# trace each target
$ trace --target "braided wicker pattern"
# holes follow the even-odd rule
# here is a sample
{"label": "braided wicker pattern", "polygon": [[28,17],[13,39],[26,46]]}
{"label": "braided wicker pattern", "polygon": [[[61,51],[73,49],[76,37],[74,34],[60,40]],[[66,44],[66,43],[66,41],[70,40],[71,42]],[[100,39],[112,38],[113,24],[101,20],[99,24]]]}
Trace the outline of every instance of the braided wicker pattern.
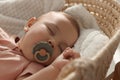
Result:
{"label": "braided wicker pattern", "polygon": [[[66,4],[64,8],[64,9],[71,6],[81,3],[82,3],[85,8],[86,6],[86,8],[90,13],[94,15],[98,23],[100,28],[102,29],[104,33],[111,38],[110,40],[105,47],[102,48],[94,58],[89,60],[82,57],[78,59],[75,60],[63,68],[57,80],[118,80],[118,79],[119,78],[114,75],[113,75],[109,77],[109,75],[106,79],[106,74],[109,67],[114,54],[118,45],[120,41],[120,32],[119,28],[120,24],[120,16],[119,18],[120,12],[120,5],[117,1],[113,0],[66,0]],[[113,79],[112,77],[115,76],[117,79]],[[117,74],[116,72],[115,74]]]}
{"label": "braided wicker pattern", "polygon": [[82,3],[85,8],[86,6],[86,8],[90,13],[94,15],[100,27],[106,35],[110,37],[113,36],[114,32],[117,32],[115,31],[119,28],[120,20],[120,16],[119,18],[120,12],[120,5],[117,1],[113,0],[66,0],[66,3],[65,8],[81,3]]}

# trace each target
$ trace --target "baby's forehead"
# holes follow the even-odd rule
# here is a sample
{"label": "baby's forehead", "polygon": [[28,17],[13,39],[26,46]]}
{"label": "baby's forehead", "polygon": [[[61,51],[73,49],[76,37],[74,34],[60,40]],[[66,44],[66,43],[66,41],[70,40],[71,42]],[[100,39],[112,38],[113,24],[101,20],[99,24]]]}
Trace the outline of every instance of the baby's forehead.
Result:
{"label": "baby's forehead", "polygon": [[66,21],[70,21],[66,18],[66,16],[60,12],[50,12],[48,13],[47,13],[39,17],[38,20],[42,22],[49,22],[53,23],[51,22],[56,23],[57,21],[57,23],[61,22],[59,23],[63,22],[61,23],[66,23]]}
{"label": "baby's forehead", "polygon": [[58,12],[53,11],[49,12],[43,15],[48,15],[57,16],[62,15],[61,12]]}
{"label": "baby's forehead", "polygon": [[49,12],[45,14],[44,13],[41,17],[40,15],[40,18],[48,19],[47,18],[55,19],[53,18],[60,19],[66,18],[64,14],[61,13],[63,12],[56,12],[52,11],[50,12]]}

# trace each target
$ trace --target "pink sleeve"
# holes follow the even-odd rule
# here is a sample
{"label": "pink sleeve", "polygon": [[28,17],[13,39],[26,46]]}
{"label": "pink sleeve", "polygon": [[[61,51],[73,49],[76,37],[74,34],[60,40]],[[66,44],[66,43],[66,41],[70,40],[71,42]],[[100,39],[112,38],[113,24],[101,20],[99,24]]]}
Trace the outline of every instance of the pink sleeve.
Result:
{"label": "pink sleeve", "polygon": [[27,75],[31,75],[37,72],[43,68],[45,68],[43,66],[37,63],[33,62],[29,64],[26,68],[18,77],[18,78],[23,77]]}
{"label": "pink sleeve", "polygon": [[7,38],[8,40],[9,37],[7,33],[1,28],[0,29],[0,40],[1,38],[6,39]]}
{"label": "pink sleeve", "polygon": [[13,53],[8,50],[3,50],[5,51],[0,51],[0,80],[15,80],[16,77],[20,74],[21,74],[21,73],[26,67],[29,63],[29,61],[26,61],[28,60],[24,58],[24,57],[17,54]]}
{"label": "pink sleeve", "polygon": [[1,27],[0,30],[0,51],[5,50],[9,48],[11,48],[12,49],[16,47],[16,44],[14,38],[9,36]]}

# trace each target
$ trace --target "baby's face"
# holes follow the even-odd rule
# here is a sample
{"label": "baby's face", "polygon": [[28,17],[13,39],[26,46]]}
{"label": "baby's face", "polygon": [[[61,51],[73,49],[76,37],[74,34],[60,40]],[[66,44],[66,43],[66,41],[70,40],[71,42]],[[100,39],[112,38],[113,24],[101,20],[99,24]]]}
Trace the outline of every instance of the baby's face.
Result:
{"label": "baby's face", "polygon": [[47,65],[50,64],[52,62],[53,62],[54,59],[60,55],[63,50],[67,47],[72,47],[76,40],[77,40],[78,34],[75,27],[71,24],[71,23],[63,14],[56,12],[50,12],[42,16],[29,28],[28,32],[26,32],[25,36],[20,40],[19,45],[20,49],[22,50],[25,57],[32,61],[35,61],[33,55],[32,51],[34,46],[41,41],[45,41],[50,43],[52,45],[53,49],[53,54],[49,61],[48,61],[45,63],[43,63]]}

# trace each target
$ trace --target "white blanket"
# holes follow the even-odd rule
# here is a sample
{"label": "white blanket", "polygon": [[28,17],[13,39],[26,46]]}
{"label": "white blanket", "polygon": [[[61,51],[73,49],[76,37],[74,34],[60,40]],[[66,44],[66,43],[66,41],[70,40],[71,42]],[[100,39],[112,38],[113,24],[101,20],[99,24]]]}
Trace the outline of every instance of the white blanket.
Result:
{"label": "white blanket", "polygon": [[[24,32],[21,32],[25,24],[28,19],[31,19],[29,18],[36,16],[34,17],[38,17],[43,14],[47,12],[52,10],[57,11],[61,9],[64,5],[65,1],[63,0],[0,0],[0,27],[4,28],[9,34],[15,34],[20,36],[22,35],[20,34]],[[14,31],[13,29],[14,27]]]}

